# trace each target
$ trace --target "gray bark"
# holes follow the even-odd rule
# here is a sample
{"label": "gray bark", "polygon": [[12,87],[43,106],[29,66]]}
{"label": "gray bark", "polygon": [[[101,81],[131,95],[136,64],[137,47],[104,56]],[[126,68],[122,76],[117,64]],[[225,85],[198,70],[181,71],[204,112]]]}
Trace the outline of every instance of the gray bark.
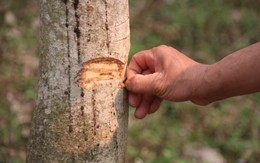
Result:
{"label": "gray bark", "polygon": [[[121,88],[123,77],[122,73],[111,73],[108,71],[120,71],[124,72],[126,66],[130,44],[129,32],[129,21],[128,0],[41,0],[41,33],[40,37],[41,41],[40,62],[40,77],[38,87],[37,107],[34,111],[31,129],[31,135],[28,146],[27,162],[100,162],[104,163],[115,162],[125,162],[127,134],[128,108],[125,89]],[[86,71],[93,71],[86,69],[92,66],[86,66],[90,61],[102,61],[102,59],[106,60],[105,64],[100,64],[98,70],[93,70],[96,76],[86,82],[81,77],[81,85],[76,79],[78,74],[81,74]],[[96,79],[97,73],[102,74],[100,67],[111,62],[112,66],[104,66],[106,76]],[[91,86],[82,87],[85,83],[92,82]],[[98,67],[95,62],[93,69]],[[119,75],[114,77],[106,74]],[[113,66],[117,69],[108,69]]]}

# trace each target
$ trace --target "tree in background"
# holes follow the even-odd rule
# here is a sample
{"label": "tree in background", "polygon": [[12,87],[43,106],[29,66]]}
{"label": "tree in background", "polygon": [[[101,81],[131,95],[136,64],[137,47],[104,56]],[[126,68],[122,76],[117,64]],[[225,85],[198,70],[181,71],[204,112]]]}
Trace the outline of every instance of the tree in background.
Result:
{"label": "tree in background", "polygon": [[37,107],[34,111],[27,157],[27,162],[40,162],[61,161],[72,162],[76,161],[97,162],[125,162],[127,132],[128,108],[125,89],[121,88],[130,45],[129,32],[129,21],[128,0],[98,0],[94,1],[82,0],[65,0],[61,1],[51,0],[41,0],[41,23],[40,78],[38,86],[38,92]]}

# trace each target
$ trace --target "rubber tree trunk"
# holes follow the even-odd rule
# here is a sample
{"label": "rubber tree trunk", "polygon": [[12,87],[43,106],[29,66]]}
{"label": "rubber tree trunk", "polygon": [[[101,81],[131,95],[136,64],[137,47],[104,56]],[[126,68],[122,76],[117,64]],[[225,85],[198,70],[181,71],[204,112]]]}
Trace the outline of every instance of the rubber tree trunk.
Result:
{"label": "rubber tree trunk", "polygon": [[41,30],[40,73],[37,106],[34,111],[30,138],[28,147],[27,162],[100,162],[104,163],[117,162],[125,162],[127,135],[128,107],[126,96],[126,91],[123,87],[124,73],[127,61],[130,44],[129,32],[129,21],[128,0],[41,0]]}

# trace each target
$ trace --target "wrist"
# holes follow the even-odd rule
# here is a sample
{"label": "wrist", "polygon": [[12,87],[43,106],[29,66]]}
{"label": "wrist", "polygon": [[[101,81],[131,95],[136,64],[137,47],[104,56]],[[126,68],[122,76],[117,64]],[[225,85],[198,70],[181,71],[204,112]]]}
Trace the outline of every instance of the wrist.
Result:
{"label": "wrist", "polygon": [[200,64],[196,66],[197,72],[194,76],[193,74],[193,80],[191,84],[193,86],[192,90],[192,94],[190,100],[196,104],[201,105],[206,105],[219,99],[219,93],[221,88],[221,84],[219,78],[220,74],[216,71],[215,64],[212,65]]}

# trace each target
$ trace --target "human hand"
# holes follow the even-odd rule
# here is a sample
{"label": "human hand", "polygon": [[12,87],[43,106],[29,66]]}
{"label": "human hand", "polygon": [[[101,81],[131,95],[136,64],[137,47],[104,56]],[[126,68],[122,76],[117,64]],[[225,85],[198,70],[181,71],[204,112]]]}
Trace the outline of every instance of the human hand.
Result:
{"label": "human hand", "polygon": [[144,118],[148,114],[153,113],[158,110],[162,99],[173,101],[182,101],[193,100],[196,104],[196,100],[192,99],[192,95],[194,90],[193,85],[195,85],[196,80],[198,73],[201,69],[202,65],[192,60],[180,52],[175,49],[171,47],[163,45],[149,50],[142,51],[137,53],[133,56],[127,69],[127,80],[125,84],[129,92],[128,102],[131,106],[136,107],[135,116],[138,118]]}

